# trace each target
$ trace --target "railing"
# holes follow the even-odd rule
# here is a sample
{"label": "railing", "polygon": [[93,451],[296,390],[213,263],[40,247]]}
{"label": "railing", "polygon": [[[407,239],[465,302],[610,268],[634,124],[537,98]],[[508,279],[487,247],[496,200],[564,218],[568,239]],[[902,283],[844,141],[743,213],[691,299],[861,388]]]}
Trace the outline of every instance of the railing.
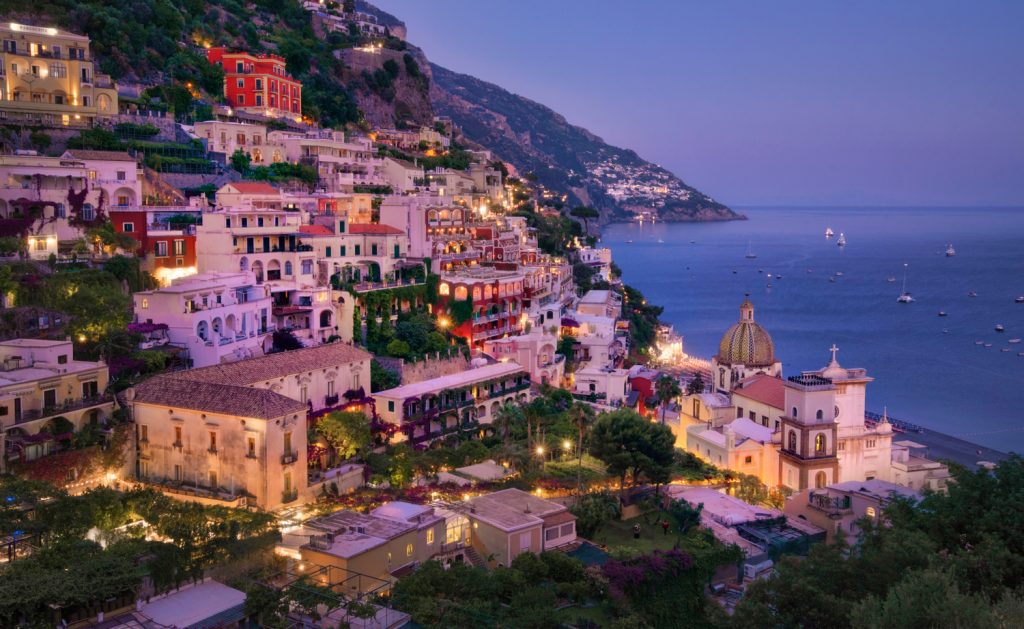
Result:
{"label": "railing", "polygon": [[331,395],[326,395],[324,399],[324,404],[329,407],[337,405],[339,401],[339,394],[333,394]]}
{"label": "railing", "polygon": [[282,492],[282,503],[289,503],[295,501],[298,497],[298,493],[296,489],[291,490],[287,490]]}
{"label": "railing", "polygon": [[83,398],[55,406],[48,406],[41,409],[32,409],[23,411],[15,421],[16,424],[39,420],[60,415],[66,412],[77,410],[112,402],[113,396],[108,394],[104,394],[91,397]]}
{"label": "railing", "polygon": [[296,452],[293,451],[282,454],[281,459],[281,464],[284,465],[292,464],[296,462],[298,457]]}
{"label": "railing", "polygon": [[840,496],[834,497],[824,493],[816,493],[812,491],[808,496],[808,504],[813,507],[830,513],[846,511],[850,511],[851,507],[851,501],[849,496]]}

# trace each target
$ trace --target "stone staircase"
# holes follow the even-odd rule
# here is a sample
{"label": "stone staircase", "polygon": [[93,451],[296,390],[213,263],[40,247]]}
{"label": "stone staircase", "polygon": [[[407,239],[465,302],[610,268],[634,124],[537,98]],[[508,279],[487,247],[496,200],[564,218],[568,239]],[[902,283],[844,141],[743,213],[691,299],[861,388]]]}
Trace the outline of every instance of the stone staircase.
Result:
{"label": "stone staircase", "polygon": [[464,555],[466,558],[473,566],[481,568],[486,568],[487,564],[476,549],[471,546],[467,546],[464,550]]}

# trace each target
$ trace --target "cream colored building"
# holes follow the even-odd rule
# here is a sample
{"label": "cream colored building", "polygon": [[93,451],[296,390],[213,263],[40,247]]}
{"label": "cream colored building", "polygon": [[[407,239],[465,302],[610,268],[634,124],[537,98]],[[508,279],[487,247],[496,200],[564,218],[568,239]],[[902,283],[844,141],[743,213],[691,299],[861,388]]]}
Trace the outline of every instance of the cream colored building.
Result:
{"label": "cream colored building", "polygon": [[459,509],[469,521],[471,528],[469,537],[471,545],[490,567],[510,565],[515,557],[525,552],[539,553],[557,548],[576,541],[575,517],[565,505],[544,499],[518,489],[506,489],[471,498],[463,504],[467,508]]}
{"label": "cream colored building", "polygon": [[267,389],[165,375],[152,378],[126,391],[126,399],[136,429],[134,475],[140,483],[152,485],[172,496],[187,499],[197,498],[206,502],[249,506],[270,510],[297,503],[306,486],[307,454],[306,404]]}
{"label": "cream colored building", "polygon": [[778,464],[778,447],[773,441],[773,431],[745,418],[740,418],[721,426],[710,428],[704,425],[693,425],[685,428],[686,438],[685,449],[717,467],[755,476],[770,487],[777,485]]}
{"label": "cream colored building", "polygon": [[557,353],[558,337],[540,330],[526,334],[484,341],[483,351],[498,361],[516,363],[528,369],[533,381],[560,387],[565,375],[565,357]]}
{"label": "cream colored building", "polygon": [[50,126],[92,126],[100,117],[116,115],[118,111],[118,96],[116,87],[109,76],[97,72],[88,38],[55,28],[4,22],[0,26],[1,53],[0,58],[0,122],[31,124]]}
{"label": "cream colored building", "polygon": [[731,403],[735,408],[735,414],[737,418],[744,417],[774,431],[779,429],[781,425],[781,417],[784,413],[785,397],[785,384],[781,378],[764,374],[757,374],[738,383],[731,393]]}
{"label": "cream colored building", "polygon": [[273,152],[276,147],[267,147],[267,130],[265,126],[256,124],[211,120],[194,123],[194,132],[197,138],[207,140],[207,151],[223,153],[230,159],[236,150],[240,150],[251,158],[253,165],[264,165],[283,160],[278,147],[277,160]]}
{"label": "cream colored building", "polygon": [[787,516],[809,522],[826,531],[828,541],[834,541],[841,530],[848,542],[855,542],[860,533],[859,523],[865,518],[876,521],[883,519],[887,507],[896,499],[903,499],[915,502],[921,498],[920,492],[910,488],[878,479],[834,483],[823,488],[807,489],[788,498],[784,508]]}
{"label": "cream colored building", "polygon": [[388,590],[397,578],[439,553],[445,543],[445,519],[435,513],[432,507],[400,502],[389,502],[366,514],[345,510],[305,522],[300,533],[309,535],[309,542],[298,549],[303,561],[329,569],[317,576],[325,584],[343,581],[349,594],[381,593]]}
{"label": "cream colored building", "polygon": [[108,381],[108,367],[102,362],[74,360],[72,342],[32,339],[16,339],[0,342],[0,471],[5,461],[31,460],[49,453],[56,447],[56,441],[38,438],[39,433],[53,434],[55,427],[53,420],[60,417],[68,420],[77,432],[87,423],[104,424],[112,411],[113,399],[106,392]]}

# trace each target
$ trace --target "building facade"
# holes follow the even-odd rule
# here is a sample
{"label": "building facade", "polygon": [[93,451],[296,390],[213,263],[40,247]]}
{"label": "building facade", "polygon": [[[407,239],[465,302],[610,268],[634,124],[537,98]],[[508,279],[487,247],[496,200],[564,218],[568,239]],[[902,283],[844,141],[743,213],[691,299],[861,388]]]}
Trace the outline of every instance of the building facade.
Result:
{"label": "building facade", "polygon": [[231,105],[238,109],[271,117],[284,117],[299,121],[302,116],[302,84],[287,74],[285,58],[275,55],[253,54],[245,52],[230,52],[224,47],[213,47],[207,50],[207,57],[210,63],[222,66],[225,74],[224,94]]}

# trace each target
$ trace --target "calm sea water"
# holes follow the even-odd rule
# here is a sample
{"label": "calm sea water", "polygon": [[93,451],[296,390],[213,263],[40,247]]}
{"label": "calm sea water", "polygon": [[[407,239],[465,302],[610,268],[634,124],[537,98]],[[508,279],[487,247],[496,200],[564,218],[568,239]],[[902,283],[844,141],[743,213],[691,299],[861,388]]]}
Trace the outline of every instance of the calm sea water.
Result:
{"label": "calm sea water", "polygon": [[[682,333],[688,354],[711,358],[725,329],[738,319],[738,308],[747,292],[756,307],[756,318],[772,335],[786,376],[826,365],[833,342],[845,367],[864,367],[875,380],[868,388],[867,409],[879,412],[886,406],[890,415],[1004,451],[1024,452],[1024,356],[1024,343],[1010,344],[1009,339],[1024,338],[1024,304],[1014,304],[1014,297],[1024,294],[1024,209],[881,208],[843,209],[740,208],[751,220],[731,223],[612,225],[603,233],[603,244],[610,247],[627,283],[640,288],[650,301],[666,308],[662,318]],[[848,244],[844,249],[824,237],[826,226],[845,234]],[[917,300],[910,305],[897,303],[907,263],[907,289]],[[955,257],[944,256],[948,243],[955,245]],[[757,259],[747,259],[748,242]],[[1005,325],[1005,333],[995,332],[996,324]],[[841,271],[834,284],[828,279]],[[992,347],[975,345],[980,339]]]}

